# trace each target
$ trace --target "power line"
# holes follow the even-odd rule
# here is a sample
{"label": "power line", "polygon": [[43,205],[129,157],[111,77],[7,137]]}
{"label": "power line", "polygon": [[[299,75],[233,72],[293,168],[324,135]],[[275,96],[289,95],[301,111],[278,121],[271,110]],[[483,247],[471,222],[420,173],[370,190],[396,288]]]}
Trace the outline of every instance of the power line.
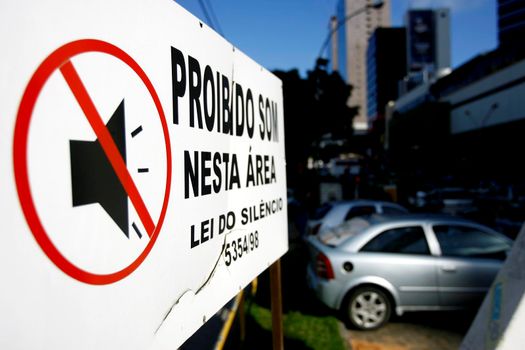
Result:
{"label": "power line", "polygon": [[[204,0],[199,0],[199,3],[203,12],[205,17],[206,17],[208,23],[213,29],[217,31],[222,35],[223,35],[222,32],[219,27],[218,23],[217,21],[217,25],[215,22],[209,14],[208,9],[203,1]],[[213,14],[215,16],[210,5],[210,10]]]}
{"label": "power line", "polygon": [[203,1],[204,0],[199,0],[199,3],[204,14],[206,18],[209,25],[214,29],[215,29],[214,23],[213,22],[209,15],[206,7]]}
{"label": "power line", "polygon": [[208,0],[206,0],[206,3],[208,7],[209,12],[211,13],[212,17],[213,18],[217,28],[217,31],[224,37],[225,37],[221,27],[218,19],[212,6],[210,1]]}

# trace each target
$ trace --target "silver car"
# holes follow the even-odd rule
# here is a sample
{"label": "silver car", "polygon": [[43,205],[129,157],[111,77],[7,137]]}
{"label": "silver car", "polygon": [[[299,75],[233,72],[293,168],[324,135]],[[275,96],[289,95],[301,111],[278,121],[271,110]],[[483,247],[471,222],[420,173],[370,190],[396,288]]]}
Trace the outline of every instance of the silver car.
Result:
{"label": "silver car", "polygon": [[321,301],[331,308],[342,311],[343,316],[355,327],[365,330],[378,328],[387,322],[392,312],[401,315],[407,311],[451,310],[478,306],[491,284],[511,247],[512,241],[505,236],[486,227],[463,219],[445,216],[420,215],[390,217],[378,215],[353,219],[335,229],[307,238],[310,256],[310,261],[307,271],[307,282]]}

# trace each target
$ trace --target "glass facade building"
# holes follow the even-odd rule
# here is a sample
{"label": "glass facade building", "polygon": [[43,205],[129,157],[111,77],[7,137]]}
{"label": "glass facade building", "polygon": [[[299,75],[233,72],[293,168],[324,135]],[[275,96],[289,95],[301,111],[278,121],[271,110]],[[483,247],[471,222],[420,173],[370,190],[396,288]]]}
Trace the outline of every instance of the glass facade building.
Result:
{"label": "glass facade building", "polygon": [[498,14],[498,38],[500,46],[507,46],[515,44],[523,45],[522,41],[525,36],[525,0],[498,0],[497,10]]}
{"label": "glass facade building", "polygon": [[369,124],[375,120],[384,118],[385,107],[389,100],[396,100],[398,96],[398,86],[399,82],[406,74],[406,51],[405,28],[377,28],[368,41],[367,56],[367,111]]}

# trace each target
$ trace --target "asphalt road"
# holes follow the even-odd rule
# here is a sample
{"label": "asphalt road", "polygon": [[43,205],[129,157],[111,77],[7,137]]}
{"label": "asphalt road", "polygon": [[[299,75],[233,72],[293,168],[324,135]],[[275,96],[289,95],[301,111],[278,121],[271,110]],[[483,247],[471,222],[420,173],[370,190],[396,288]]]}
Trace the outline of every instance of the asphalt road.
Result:
{"label": "asphalt road", "polygon": [[430,350],[438,349],[442,350],[453,349],[458,349],[475,315],[473,312],[427,312],[425,313],[412,313],[400,318],[396,318],[380,329],[372,331],[360,331],[344,328],[343,334],[352,350]]}

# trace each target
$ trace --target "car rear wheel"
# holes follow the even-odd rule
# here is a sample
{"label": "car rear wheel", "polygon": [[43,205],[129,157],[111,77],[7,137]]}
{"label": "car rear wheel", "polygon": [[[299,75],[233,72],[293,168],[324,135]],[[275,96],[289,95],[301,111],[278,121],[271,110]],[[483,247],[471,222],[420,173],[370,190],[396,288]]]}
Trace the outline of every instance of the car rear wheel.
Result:
{"label": "car rear wheel", "polygon": [[372,330],[380,327],[388,321],[391,313],[392,305],[388,296],[381,289],[370,286],[357,288],[351,295],[346,304],[346,310],[348,319],[353,326],[362,330]]}

